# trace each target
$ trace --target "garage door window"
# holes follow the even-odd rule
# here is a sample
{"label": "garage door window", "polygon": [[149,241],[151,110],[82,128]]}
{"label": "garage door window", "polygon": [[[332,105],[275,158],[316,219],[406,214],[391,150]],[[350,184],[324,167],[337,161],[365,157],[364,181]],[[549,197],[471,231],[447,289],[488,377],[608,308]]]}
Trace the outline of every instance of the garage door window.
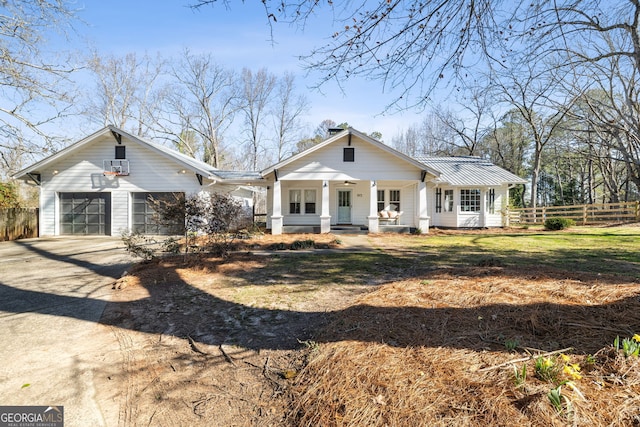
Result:
{"label": "garage door window", "polygon": [[110,235],[110,193],[60,193],[60,208],[61,212],[60,221],[60,230],[61,234],[70,235]]}
{"label": "garage door window", "polygon": [[165,221],[160,217],[154,208],[155,202],[164,203],[177,203],[184,202],[184,193],[158,192],[150,193],[148,192],[132,193],[132,211],[133,215],[132,222],[132,227],[133,231],[145,234],[157,234],[162,235],[181,234],[184,226],[184,220],[177,221],[172,224]]}

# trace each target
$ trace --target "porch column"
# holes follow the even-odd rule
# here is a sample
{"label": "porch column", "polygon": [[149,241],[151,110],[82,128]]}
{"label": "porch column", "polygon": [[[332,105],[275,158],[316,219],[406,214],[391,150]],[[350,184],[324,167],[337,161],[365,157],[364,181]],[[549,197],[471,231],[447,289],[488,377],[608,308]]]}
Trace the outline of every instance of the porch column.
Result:
{"label": "porch column", "polygon": [[480,211],[480,215],[479,222],[481,227],[485,228],[487,225],[487,207],[488,193],[488,189],[483,189],[481,190]]}
{"label": "porch column", "polygon": [[322,183],[322,193],[321,214],[320,218],[321,224],[321,233],[329,233],[331,230],[331,221],[329,201],[330,200],[329,183],[326,179]]}
{"label": "porch column", "polygon": [[271,220],[271,235],[278,235],[282,234],[283,230],[283,219],[281,205],[282,200],[281,193],[281,183],[278,179],[274,182],[273,189],[272,211]]}
{"label": "porch column", "polygon": [[368,219],[368,223],[369,233],[379,233],[379,223],[377,209],[377,185],[376,181],[370,181],[370,195],[369,199],[370,203]]}
{"label": "porch column", "polygon": [[418,185],[418,222],[417,227],[424,233],[429,233],[429,225],[430,217],[428,216],[427,201],[427,187],[425,182],[421,181]]}

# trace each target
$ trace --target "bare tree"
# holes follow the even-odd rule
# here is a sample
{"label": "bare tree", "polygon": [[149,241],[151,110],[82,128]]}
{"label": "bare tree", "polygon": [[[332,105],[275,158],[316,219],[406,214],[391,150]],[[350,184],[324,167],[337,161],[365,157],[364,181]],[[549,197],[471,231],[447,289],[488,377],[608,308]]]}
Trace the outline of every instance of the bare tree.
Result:
{"label": "bare tree", "polygon": [[[199,158],[215,167],[220,167],[222,163],[222,148],[223,134],[233,122],[234,116],[238,109],[238,95],[234,81],[234,73],[217,64],[210,55],[194,55],[189,50],[185,50],[180,61],[173,65],[171,73],[175,81],[167,91],[167,96],[163,111],[157,114],[162,117],[156,122],[155,128],[157,133],[188,150],[187,154]],[[193,152],[195,142],[199,142],[198,152]],[[188,141],[182,137],[188,137]]]}
{"label": "bare tree", "polygon": [[144,136],[153,119],[155,110],[162,99],[156,84],[163,71],[164,61],[159,57],[153,61],[147,54],[140,58],[134,53],[130,53],[123,56],[109,56],[94,52],[88,63],[96,82],[96,87],[87,98],[88,102],[85,112],[92,121],[100,121],[102,125],[113,125],[124,129],[129,128],[140,136]]}
{"label": "bare tree", "polygon": [[543,150],[559,130],[574,101],[568,94],[565,99],[556,99],[560,96],[557,92],[559,84],[556,80],[542,77],[532,64],[526,64],[522,69],[518,70],[513,69],[496,76],[494,82],[504,103],[521,117],[523,123],[532,139],[533,150],[531,164],[531,190],[530,207],[536,207],[538,202],[537,191],[538,181],[542,165]]}
{"label": "bare tree", "polygon": [[426,156],[448,156],[455,155],[456,147],[456,135],[449,126],[444,124],[438,114],[432,111],[424,116],[421,122],[410,126],[407,130],[396,136],[392,139],[392,145],[400,151],[411,156],[425,155]]}
{"label": "bare tree", "polygon": [[277,161],[282,160],[289,152],[293,151],[293,144],[301,127],[300,122],[300,118],[309,109],[309,103],[305,96],[295,94],[295,78],[293,74],[285,73],[278,81],[276,89],[276,95],[274,100],[273,115],[276,138]]}
{"label": "bare tree", "polygon": [[493,163],[510,171],[519,176],[525,176],[526,160],[526,154],[528,153],[532,140],[527,126],[519,112],[515,110],[511,110],[494,122],[494,128],[487,134],[482,142],[482,148],[489,156]]}
{"label": "bare tree", "polygon": [[70,58],[60,58],[46,51],[46,32],[54,30],[61,32],[76,18],[65,0],[38,1],[24,0],[2,1],[0,8],[0,156],[2,160],[0,174],[10,175],[22,167],[25,158],[52,152],[57,149],[56,138],[45,130],[45,126],[67,115],[72,105],[73,97],[67,89],[69,76],[75,69]]}
{"label": "bare tree", "polygon": [[479,144],[487,133],[486,122],[487,118],[491,118],[491,113],[490,109],[491,101],[487,90],[475,88],[469,91],[469,96],[462,100],[461,105],[463,110],[461,114],[455,114],[449,110],[434,109],[434,113],[439,119],[444,127],[448,128],[456,137],[453,142],[454,146],[452,151],[459,155],[475,156],[479,155]]}
{"label": "bare tree", "polygon": [[[247,137],[247,143],[249,147],[250,163],[250,169],[254,170],[258,169],[259,161],[261,154],[264,160],[265,150],[263,146],[263,141],[262,130],[266,124],[265,116],[269,113],[269,104],[272,99],[272,93],[276,84],[276,77],[265,69],[261,69],[254,73],[250,70],[245,68],[242,72],[241,81],[240,99],[239,104],[244,117],[245,133]],[[262,167],[267,165],[263,162],[260,162]]]}

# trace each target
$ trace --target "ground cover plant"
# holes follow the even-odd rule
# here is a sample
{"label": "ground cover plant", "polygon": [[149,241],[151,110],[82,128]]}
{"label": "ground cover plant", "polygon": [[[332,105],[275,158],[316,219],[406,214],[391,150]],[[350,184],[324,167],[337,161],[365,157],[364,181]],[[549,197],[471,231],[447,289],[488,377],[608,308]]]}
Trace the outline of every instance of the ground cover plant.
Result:
{"label": "ground cover plant", "polygon": [[[161,259],[138,267],[116,284],[124,288],[115,294],[103,320],[129,348],[124,371],[110,375],[124,385],[130,403],[120,419],[153,425],[158,418],[185,425],[441,425],[471,426],[500,425],[640,425],[640,227],[574,228],[557,232],[537,230],[437,231],[421,236],[368,236],[369,251],[348,251],[346,245],[336,245],[336,236],[266,236],[250,243],[225,259],[202,255]],[[328,249],[268,251],[275,244],[310,240]]]}

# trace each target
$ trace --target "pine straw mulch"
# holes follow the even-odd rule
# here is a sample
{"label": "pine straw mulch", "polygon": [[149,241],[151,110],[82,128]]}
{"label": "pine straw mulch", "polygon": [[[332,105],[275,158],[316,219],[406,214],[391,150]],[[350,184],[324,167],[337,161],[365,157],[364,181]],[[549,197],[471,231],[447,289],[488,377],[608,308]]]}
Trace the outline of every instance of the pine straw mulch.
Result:
{"label": "pine straw mulch", "polygon": [[[624,356],[612,346],[615,336],[628,337],[640,332],[640,289],[637,283],[616,277],[569,276],[570,273],[529,270],[525,272],[502,267],[476,268],[459,271],[440,271],[424,278],[390,283],[363,297],[352,307],[336,312],[328,327],[318,333],[317,341],[321,343],[309,363],[296,378],[290,422],[300,426],[440,426],[587,425],[640,426],[640,363],[638,358]],[[561,386],[562,411],[555,410],[548,397],[550,390],[571,378],[561,370],[568,364],[579,364],[582,378]],[[535,376],[534,358],[544,353],[559,371],[553,381],[543,381]],[[514,368],[521,372],[525,363],[527,376],[520,385],[516,384]],[[508,351],[509,343],[517,348]]]}

